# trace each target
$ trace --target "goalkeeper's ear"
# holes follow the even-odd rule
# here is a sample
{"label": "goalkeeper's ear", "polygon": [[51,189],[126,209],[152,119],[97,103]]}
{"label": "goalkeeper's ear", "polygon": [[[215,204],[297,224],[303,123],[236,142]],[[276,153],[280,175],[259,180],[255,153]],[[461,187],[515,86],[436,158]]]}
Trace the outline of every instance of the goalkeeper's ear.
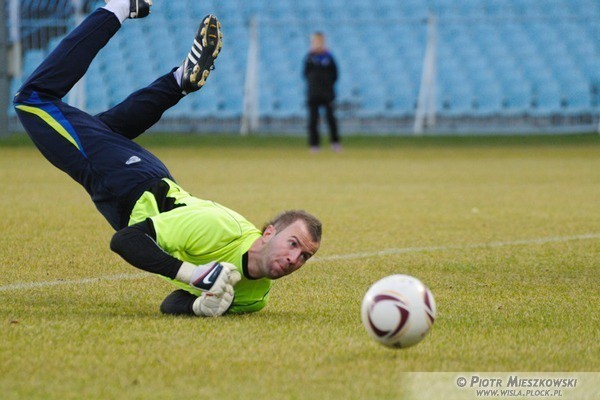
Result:
{"label": "goalkeeper's ear", "polygon": [[271,238],[277,234],[277,230],[274,225],[267,225],[263,231],[263,233],[261,238],[264,244],[271,240]]}

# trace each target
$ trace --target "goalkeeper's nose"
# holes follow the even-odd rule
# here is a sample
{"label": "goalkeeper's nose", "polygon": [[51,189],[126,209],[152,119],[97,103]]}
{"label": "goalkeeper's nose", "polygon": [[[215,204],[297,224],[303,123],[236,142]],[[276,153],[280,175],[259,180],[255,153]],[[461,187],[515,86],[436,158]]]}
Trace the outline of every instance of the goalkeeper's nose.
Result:
{"label": "goalkeeper's nose", "polygon": [[290,266],[297,267],[301,265],[302,265],[303,261],[302,254],[302,250],[300,249],[293,249],[288,256],[287,260]]}

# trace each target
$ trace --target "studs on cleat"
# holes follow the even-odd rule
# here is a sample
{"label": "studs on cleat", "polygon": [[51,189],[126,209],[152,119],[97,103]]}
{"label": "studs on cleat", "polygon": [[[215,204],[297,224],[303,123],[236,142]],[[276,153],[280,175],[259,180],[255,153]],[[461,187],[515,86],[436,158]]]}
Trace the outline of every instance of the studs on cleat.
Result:
{"label": "studs on cleat", "polygon": [[129,17],[133,19],[136,18],[144,18],[150,14],[150,8],[152,5],[152,0],[130,0],[130,12]]}
{"label": "studs on cleat", "polygon": [[[150,7],[153,5],[152,0],[130,0],[129,18],[133,19],[140,18],[144,18],[150,14]],[[105,0],[105,3],[108,4],[111,0]]]}
{"label": "studs on cleat", "polygon": [[183,67],[182,92],[184,95],[201,88],[206,82],[211,70],[214,69],[214,61],[217,57],[222,47],[222,39],[221,24],[214,15],[208,15],[202,21],[196,35],[192,48],[184,60]]}

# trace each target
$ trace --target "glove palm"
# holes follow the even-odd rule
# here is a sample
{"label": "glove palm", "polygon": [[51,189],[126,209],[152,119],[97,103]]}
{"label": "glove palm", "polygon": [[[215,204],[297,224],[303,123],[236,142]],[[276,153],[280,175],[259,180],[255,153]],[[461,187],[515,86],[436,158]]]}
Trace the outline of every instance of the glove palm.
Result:
{"label": "glove palm", "polygon": [[233,287],[230,285],[226,285],[224,292],[220,295],[215,295],[209,292],[205,292],[195,300],[192,306],[194,312],[197,316],[212,317],[216,317],[224,314],[230,307],[234,298],[233,291]]}

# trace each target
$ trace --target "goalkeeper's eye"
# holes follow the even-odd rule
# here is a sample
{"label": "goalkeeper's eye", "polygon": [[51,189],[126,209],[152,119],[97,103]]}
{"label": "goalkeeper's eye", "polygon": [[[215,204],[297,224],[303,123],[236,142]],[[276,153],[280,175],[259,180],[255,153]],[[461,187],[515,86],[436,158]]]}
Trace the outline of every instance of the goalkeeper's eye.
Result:
{"label": "goalkeeper's eye", "polygon": [[297,237],[293,236],[289,239],[288,238],[288,243],[291,249],[294,249],[299,248],[302,250],[299,256],[300,259],[303,265],[312,255],[312,253],[308,251],[307,250],[305,245],[304,247],[302,243]]}
{"label": "goalkeeper's eye", "polygon": [[[290,239],[288,242],[291,248],[295,249],[296,248],[300,247],[300,246],[299,242],[293,239]],[[305,262],[310,256],[309,254],[305,252],[301,252],[300,256],[303,262]]]}
{"label": "goalkeeper's eye", "polygon": [[290,248],[295,249],[299,247],[299,243],[295,240],[291,239],[288,241]]}

